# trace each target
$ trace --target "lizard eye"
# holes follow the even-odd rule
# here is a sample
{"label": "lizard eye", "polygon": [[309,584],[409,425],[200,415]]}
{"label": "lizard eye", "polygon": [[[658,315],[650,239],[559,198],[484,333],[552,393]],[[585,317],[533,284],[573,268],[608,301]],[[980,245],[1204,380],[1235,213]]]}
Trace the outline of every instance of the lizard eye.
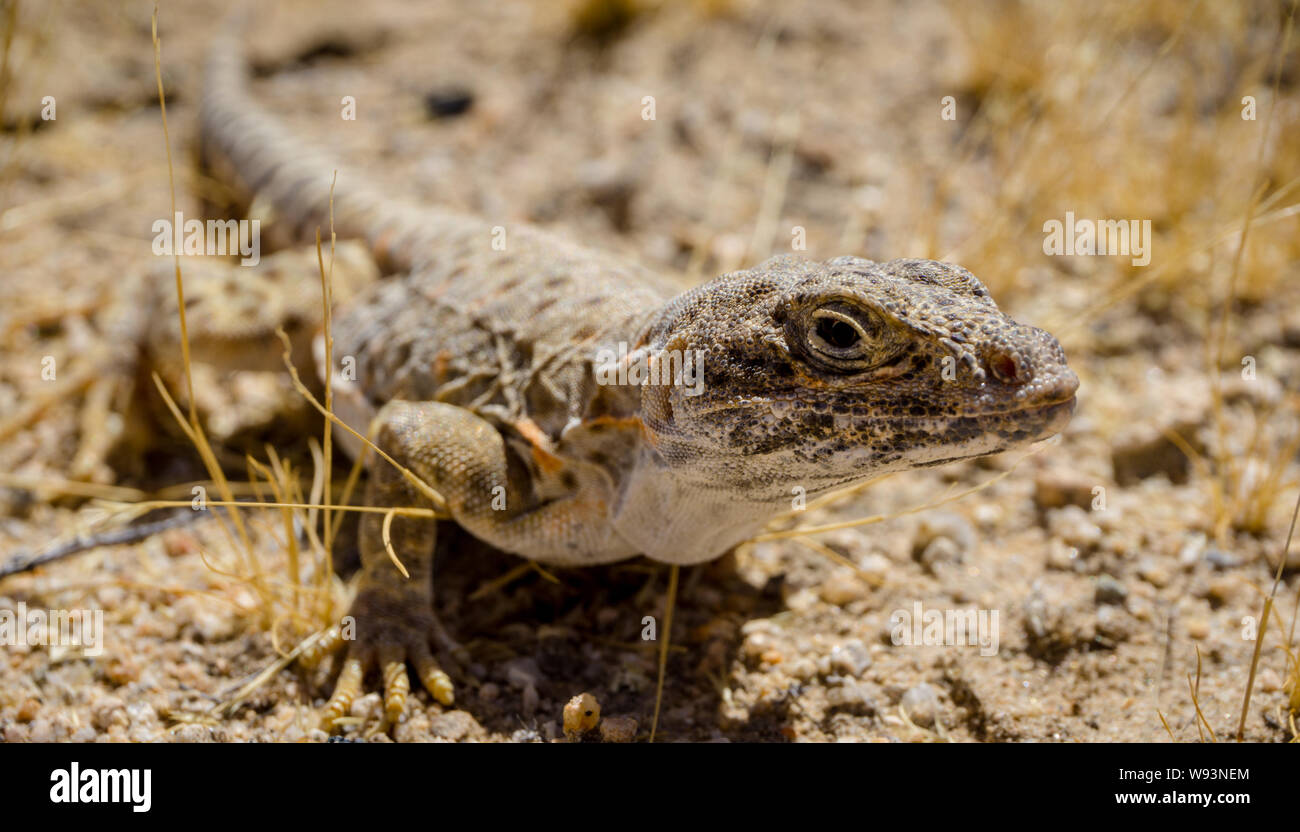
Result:
{"label": "lizard eye", "polygon": [[881,348],[887,346],[885,337],[888,327],[869,311],[840,303],[819,307],[810,313],[807,331],[807,345],[812,357],[825,360],[837,368],[856,370],[865,369],[881,357]]}
{"label": "lizard eye", "polygon": [[815,331],[816,337],[826,345],[836,350],[843,350],[853,348],[861,339],[860,328],[849,321],[825,315],[818,319]]}
{"label": "lizard eye", "polygon": [[783,322],[788,346],[822,371],[855,376],[881,367],[899,358],[906,349],[906,341],[899,329],[873,308],[852,298],[824,297],[796,297],[778,313]]}

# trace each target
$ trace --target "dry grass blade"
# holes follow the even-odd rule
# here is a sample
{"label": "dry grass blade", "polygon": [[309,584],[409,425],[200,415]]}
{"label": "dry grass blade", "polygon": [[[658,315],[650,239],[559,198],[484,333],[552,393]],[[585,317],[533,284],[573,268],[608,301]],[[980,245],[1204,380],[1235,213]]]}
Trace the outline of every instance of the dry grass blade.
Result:
{"label": "dry grass blade", "polygon": [[397,511],[390,509],[384,515],[382,526],[382,540],[390,559],[403,578],[410,579],[409,571],[403,565],[397,555],[391,541],[391,523]]}
{"label": "dry grass blade", "polygon": [[667,660],[670,643],[672,617],[675,606],[680,566],[674,563],[670,568],[668,593],[665,606],[665,613],[663,626],[660,633],[661,637],[655,703],[651,727],[650,740],[652,744],[656,736],[658,721],[660,713]]}
{"label": "dry grass blade", "polygon": [[1196,652],[1197,656],[1197,665],[1194,685],[1191,674],[1188,674],[1188,682],[1192,700],[1198,721],[1198,733],[1201,733],[1201,740],[1204,741],[1204,735],[1201,731],[1201,725],[1209,734],[1211,742],[1217,743],[1217,738],[1212,727],[1206,718],[1200,706],[1199,699],[1199,692],[1202,673],[1202,659],[1198,645]]}
{"label": "dry grass blade", "polygon": [[[325,358],[325,367],[323,373],[324,382],[325,412],[333,414],[333,341],[332,332],[333,274],[335,259],[336,235],[334,227],[334,191],[337,180],[337,171],[333,171],[329,194],[330,254],[328,274],[322,259],[320,231],[316,230],[316,250],[321,279],[323,314],[323,334]],[[332,569],[334,529],[331,519],[332,514],[329,505],[332,500],[332,421],[327,418],[324,423],[322,445],[323,481],[326,485],[323,494],[324,549],[327,560]]]}

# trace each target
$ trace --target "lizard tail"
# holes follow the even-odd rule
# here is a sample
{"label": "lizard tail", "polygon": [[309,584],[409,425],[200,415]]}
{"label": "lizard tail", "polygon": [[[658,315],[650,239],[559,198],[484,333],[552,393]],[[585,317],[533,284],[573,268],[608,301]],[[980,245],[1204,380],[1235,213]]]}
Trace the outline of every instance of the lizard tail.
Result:
{"label": "lizard tail", "polygon": [[319,228],[323,239],[329,238],[331,181],[338,173],[333,195],[334,229],[341,238],[363,239],[387,270],[410,269],[416,252],[401,241],[414,239],[423,224],[415,207],[370,188],[308,142],[296,138],[252,98],[243,40],[250,9],[234,13],[217,34],[208,53],[200,112],[201,153],[220,178],[237,184],[249,197],[255,195],[269,203],[275,222],[290,228],[292,238],[310,242]]}

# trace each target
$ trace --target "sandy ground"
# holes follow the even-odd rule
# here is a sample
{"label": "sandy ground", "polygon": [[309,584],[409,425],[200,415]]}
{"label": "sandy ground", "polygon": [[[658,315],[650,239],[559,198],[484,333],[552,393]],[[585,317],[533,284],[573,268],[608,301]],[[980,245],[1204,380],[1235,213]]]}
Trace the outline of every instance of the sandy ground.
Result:
{"label": "sandy ground", "polygon": [[[1022,453],[893,476],[867,490],[793,515],[776,529],[898,513],[876,524],[747,544],[715,563],[682,571],[658,735],[676,741],[1168,741],[1235,732],[1260,615],[1295,497],[1300,376],[1299,225],[1288,184],[1300,173],[1296,43],[1280,54],[1284,17],[1273,3],[1210,5],[1189,18],[1182,4],[894,3],[671,2],[634,4],[625,26],[602,26],[595,11],[625,3],[288,2],[261,17],[252,38],[259,100],[342,159],[340,173],[502,221],[532,221],[695,282],[786,250],[801,227],[810,258],[927,256],[960,261],[985,280],[1009,314],[1057,333],[1082,381],[1077,414],[1059,441]],[[146,2],[21,4],[9,50],[0,151],[0,554],[38,551],[102,516],[102,506],[60,485],[85,442],[103,356],[113,349],[98,317],[128,276],[153,266],[151,223],[171,213]],[[269,625],[219,524],[207,521],[0,580],[0,609],[103,609],[104,652],[35,645],[0,646],[0,738],[8,740],[323,740],[314,716],[330,689],[330,666],[276,672],[230,713],[211,711],[292,643],[282,622]],[[633,716],[644,739],[654,706],[657,643],[641,639],[645,616],[662,617],[669,572],[649,561],[500,579],[520,562],[448,530],[436,566],[437,605],[448,632],[466,647],[456,662],[457,705],[444,709],[420,691],[405,722],[377,735],[378,696],[359,700],[347,736],[403,740],[534,740],[560,737],[564,702],[589,691],[607,715]],[[206,184],[195,168],[196,108],[204,49],[226,3],[167,3],[161,12],[162,62],[180,209],[198,216]],[[1260,662],[1244,736],[1269,743],[1295,738],[1296,670],[1283,648],[1294,625],[1300,561],[1293,552]],[[1132,267],[1128,258],[1045,256],[1042,223],[1072,210],[1083,216],[1152,218],[1155,236],[1150,266]],[[84,480],[148,490],[205,476],[188,444],[165,441],[108,456]],[[986,646],[896,644],[890,616],[918,611],[982,610],[998,639]],[[267,573],[287,574],[282,520],[268,511],[250,524]],[[1245,258],[1233,263],[1255,177],[1265,185]],[[433,117],[431,103],[471,95],[466,113]],[[284,458],[311,462],[304,441],[277,444]],[[342,95],[356,96],[358,119],[337,118]],[[1244,95],[1258,99],[1258,120],[1240,117]],[[57,101],[57,119],[41,121],[42,97]],[[976,492],[924,511],[910,512],[992,481]],[[46,356],[61,367],[56,381],[41,378]],[[1229,332],[1217,353],[1213,327],[1226,318]],[[950,94],[957,118],[940,115]]]}

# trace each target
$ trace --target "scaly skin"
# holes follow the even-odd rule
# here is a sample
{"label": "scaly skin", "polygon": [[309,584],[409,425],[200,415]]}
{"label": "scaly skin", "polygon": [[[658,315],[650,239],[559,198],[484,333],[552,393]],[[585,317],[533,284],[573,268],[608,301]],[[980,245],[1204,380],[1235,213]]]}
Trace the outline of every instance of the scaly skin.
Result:
{"label": "scaly skin", "polygon": [[[334,356],[355,358],[355,380],[335,370],[336,410],[356,429],[376,425],[378,445],[444,495],[457,524],[501,549],[544,562],[569,565],[602,563],[642,554],[669,563],[696,563],[719,556],[789,509],[792,489],[801,485],[810,497],[888,472],[1002,451],[1053,435],[1069,421],[1077,383],[1055,338],[1003,315],[978,280],[959,266],[925,260],[870,261],[848,257],[817,263],[782,256],[679,294],[657,275],[526,226],[508,226],[503,241],[484,220],[400,201],[366,188],[364,176],[336,165],[290,136],[254,103],[246,84],[237,28],[221,34],[212,52],[202,110],[204,152],[215,171],[271,206],[277,221],[305,242],[328,223],[329,177],[340,170],[333,213],[340,236],[361,239],[391,276],[367,288],[336,315]],[[404,663],[409,660],[436,699],[451,702],[450,682],[430,656],[432,521],[397,517],[391,527],[394,549],[413,577],[402,580],[382,547],[379,517],[369,514],[362,527],[363,580],[353,610],[359,629],[324,720],[328,727],[345,712],[371,665],[382,667],[388,717],[399,718],[408,691]],[[623,355],[624,366],[672,360],[674,353],[700,357],[703,384],[603,384],[608,354]],[[384,461],[372,464],[366,501],[387,506],[427,505],[427,501]]]}

